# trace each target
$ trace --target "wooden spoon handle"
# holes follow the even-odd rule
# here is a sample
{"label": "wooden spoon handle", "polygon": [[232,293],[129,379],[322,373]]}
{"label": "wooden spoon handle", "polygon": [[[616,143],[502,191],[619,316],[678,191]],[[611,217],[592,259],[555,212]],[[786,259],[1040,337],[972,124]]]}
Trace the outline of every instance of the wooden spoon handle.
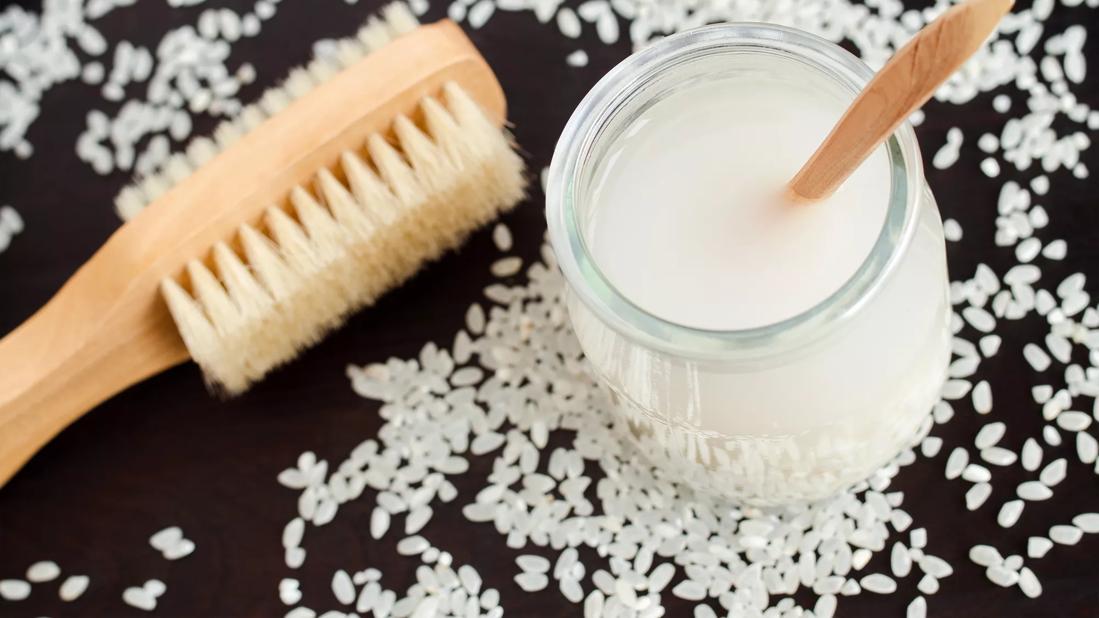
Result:
{"label": "wooden spoon handle", "polygon": [[941,84],[978,50],[1013,4],[1013,0],[969,0],[950,9],[916,35],[890,60],[865,87],[817,150],[790,182],[789,192],[796,201],[816,201],[830,196],[863,161],[910,115],[927,101]]}

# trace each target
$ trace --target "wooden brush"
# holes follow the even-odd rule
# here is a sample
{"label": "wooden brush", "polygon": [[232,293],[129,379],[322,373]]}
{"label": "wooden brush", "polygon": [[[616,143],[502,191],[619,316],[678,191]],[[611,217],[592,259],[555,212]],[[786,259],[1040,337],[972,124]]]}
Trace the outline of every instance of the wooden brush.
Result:
{"label": "wooden brush", "polygon": [[1013,0],[968,0],[953,7],[919,32],[893,56],[866,86],[823,142],[790,182],[787,189],[787,197],[793,202],[813,202],[829,197],[900,124],[927,101],[941,85],[981,47],[1013,4]]}
{"label": "wooden brush", "polygon": [[170,170],[179,182],[171,187],[160,177],[159,196],[143,209],[133,194],[119,201],[134,218],[117,230],[44,307],[0,342],[0,486],[44,444],[89,409],[131,385],[193,357],[214,389],[235,395],[324,336],[351,314],[409,278],[426,262],[459,245],[469,233],[519,201],[524,191],[523,166],[503,128],[506,99],[490,68],[455,23],[445,21],[422,28],[403,4],[392,5],[341,49],[341,68],[321,60],[292,74],[281,90],[222,131],[220,153],[211,141],[197,170],[177,165]]}

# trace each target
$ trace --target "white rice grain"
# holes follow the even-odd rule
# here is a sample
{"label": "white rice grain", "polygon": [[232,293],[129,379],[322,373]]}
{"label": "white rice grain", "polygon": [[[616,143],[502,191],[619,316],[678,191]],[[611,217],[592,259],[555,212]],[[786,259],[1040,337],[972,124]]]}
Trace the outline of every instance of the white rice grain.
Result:
{"label": "white rice grain", "polygon": [[422,553],[430,547],[430,543],[421,536],[418,535],[405,538],[398,542],[396,549],[399,554],[406,556],[418,555]]}
{"label": "white rice grain", "polygon": [[26,580],[32,583],[42,583],[52,581],[58,578],[61,573],[60,567],[54,561],[39,561],[28,567],[26,574]]}
{"label": "white rice grain", "polygon": [[1010,500],[1003,504],[997,516],[997,524],[1004,528],[1011,528],[1019,519],[1023,512],[1025,503],[1021,500]]}
{"label": "white rice grain", "polygon": [[511,250],[513,246],[513,236],[508,226],[502,223],[498,223],[493,229],[492,236],[493,241],[497,249],[502,252],[507,252]]}
{"label": "white rice grain", "polygon": [[911,570],[912,560],[907,548],[900,541],[893,544],[890,556],[890,562],[891,570],[896,577],[901,578],[906,577]]}
{"label": "white rice grain", "polygon": [[1026,567],[1022,567],[1019,572],[1019,576],[1018,585],[1021,591],[1029,598],[1038,598],[1042,593],[1042,588],[1039,581],[1031,569]]}
{"label": "white rice grain", "polygon": [[948,457],[945,468],[945,476],[949,481],[960,476],[967,465],[969,460],[968,453],[963,447],[956,447]]}
{"label": "white rice grain", "polygon": [[370,520],[370,534],[372,538],[376,540],[381,538],[385,534],[389,527],[391,519],[390,514],[386,509],[377,506],[372,512]]}
{"label": "white rice grain", "polygon": [[548,584],[548,579],[545,573],[529,572],[523,572],[513,578],[521,589],[526,592],[534,592],[542,590],[546,588]]}
{"label": "white rice grain", "polygon": [[500,259],[493,262],[490,268],[491,273],[496,277],[501,278],[509,277],[516,274],[521,270],[522,264],[522,259],[518,257],[513,256]]}
{"label": "white rice grain", "polygon": [[906,608],[906,618],[926,618],[927,614],[927,604],[925,598],[921,596],[914,599]]}
{"label": "white rice grain", "polygon": [[896,591],[897,586],[895,581],[888,576],[878,573],[874,573],[863,577],[858,581],[864,590],[878,594],[890,594]]}
{"label": "white rice grain", "polygon": [[990,483],[982,482],[974,485],[966,492],[965,496],[966,510],[973,511],[979,508],[988,498],[991,494],[992,489]]}
{"label": "white rice grain", "polygon": [[494,13],[495,9],[495,4],[490,0],[480,0],[469,10],[468,17],[469,26],[474,29],[478,29],[485,25]]}
{"label": "white rice grain", "polygon": [[1094,464],[1099,456],[1099,443],[1090,433],[1084,432],[1080,432],[1076,434],[1076,449],[1079,460],[1083,463],[1089,465]]}
{"label": "white rice grain", "polygon": [[29,595],[31,591],[31,586],[27,581],[16,579],[4,579],[0,581],[0,598],[10,601],[20,601],[26,599]]}
{"label": "white rice grain", "polygon": [[1056,418],[1057,425],[1063,430],[1071,432],[1078,432],[1086,430],[1091,424],[1092,420],[1091,416],[1083,412],[1077,411],[1066,411],[1059,414]]}
{"label": "white rice grain", "polygon": [[1045,556],[1055,543],[1046,537],[1038,537],[1032,536],[1028,538],[1027,549],[1027,555],[1032,558],[1039,559]]}
{"label": "white rice grain", "polygon": [[153,534],[149,539],[150,545],[155,549],[162,552],[175,545],[183,538],[182,530],[177,526],[172,526],[163,529]]}
{"label": "white rice grain", "polygon": [[349,574],[345,570],[341,569],[334,572],[331,582],[331,587],[333,594],[338,602],[343,605],[352,605],[356,600],[356,590]]}
{"label": "white rice grain", "polygon": [[685,600],[694,601],[699,601],[706,597],[706,588],[698,582],[688,579],[681,582],[672,589],[672,594],[677,597]]}
{"label": "white rice grain", "polygon": [[86,591],[90,584],[90,577],[83,575],[73,575],[66,578],[59,588],[58,595],[61,601],[66,602],[72,602],[79,598]]}
{"label": "white rice grain", "polygon": [[146,611],[153,611],[156,607],[157,602],[155,596],[151,594],[143,588],[137,587],[129,587],[124,590],[122,597],[123,602],[132,607]]}
{"label": "white rice grain", "polygon": [[988,545],[980,544],[971,547],[968,554],[971,561],[979,566],[988,567],[1003,562],[1003,557],[997,549]]}
{"label": "white rice grain", "polygon": [[1025,359],[1035,371],[1042,372],[1049,368],[1051,360],[1044,350],[1033,343],[1029,343],[1024,346],[1023,353]]}
{"label": "white rice grain", "polygon": [[1006,431],[1006,425],[1002,422],[997,421],[984,425],[978,432],[974,441],[975,447],[980,450],[993,446],[1001,440]]}
{"label": "white rice grain", "polygon": [[1018,457],[1014,452],[1002,447],[989,447],[980,451],[980,455],[983,461],[992,465],[999,466],[1009,466],[1015,463]]}
{"label": "white rice grain", "polygon": [[516,563],[522,571],[534,573],[548,573],[551,566],[549,560],[541,556],[527,554],[516,557]]}
{"label": "white rice grain", "polygon": [[963,137],[960,130],[955,127],[949,130],[947,134],[947,139],[944,145],[937,151],[933,157],[932,162],[933,167],[942,170],[951,167],[958,159],[960,152],[960,148],[963,142]]}
{"label": "white rice grain", "polygon": [[1042,254],[1045,258],[1056,261],[1065,259],[1067,252],[1067,243],[1061,239],[1057,239],[1047,244],[1042,250]]}
{"label": "white rice grain", "polygon": [[181,559],[188,556],[194,552],[196,548],[196,546],[194,542],[188,539],[182,539],[176,544],[163,552],[163,557],[168,560],[172,561]]}
{"label": "white rice grain", "polygon": [[580,36],[582,28],[582,24],[574,11],[571,8],[563,7],[557,11],[556,19],[556,23],[561,34],[571,39],[575,39]]}
{"label": "white rice grain", "polygon": [[943,221],[944,238],[948,241],[957,242],[963,239],[963,230],[960,224],[953,218],[948,218]]}
{"label": "white rice grain", "polygon": [[989,157],[981,161],[980,166],[982,173],[991,178],[998,177],[1001,171],[999,163],[995,158]]}
{"label": "white rice grain", "polygon": [[1018,581],[1018,573],[1011,571],[1000,565],[994,565],[986,568],[986,577],[993,583],[1002,587],[1010,587],[1015,585]]}
{"label": "white rice grain", "polygon": [[1050,488],[1037,481],[1027,481],[1017,485],[1016,494],[1020,499],[1028,501],[1043,501],[1052,497],[1053,493]]}
{"label": "white rice grain", "polygon": [[989,334],[984,336],[977,343],[978,347],[980,347],[980,353],[983,354],[986,358],[990,358],[1000,351],[1000,344],[1001,342],[1000,335],[996,334]]}
{"label": "white rice grain", "polygon": [[963,479],[972,483],[979,483],[991,481],[991,472],[985,467],[979,464],[971,463],[966,466],[961,475]]}
{"label": "white rice grain", "polygon": [[1067,472],[1067,460],[1063,458],[1059,458],[1049,463],[1041,472],[1039,476],[1040,482],[1048,487],[1055,486],[1065,479]]}
{"label": "white rice grain", "polygon": [[1080,541],[1083,535],[1082,530],[1073,525],[1055,525],[1050,528],[1048,536],[1054,543],[1065,545],[1075,545]]}

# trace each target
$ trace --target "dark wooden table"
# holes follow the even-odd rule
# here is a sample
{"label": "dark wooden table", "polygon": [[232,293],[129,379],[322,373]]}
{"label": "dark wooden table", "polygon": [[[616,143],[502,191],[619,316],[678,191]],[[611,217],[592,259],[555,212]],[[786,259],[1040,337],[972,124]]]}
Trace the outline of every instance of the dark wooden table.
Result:
{"label": "dark wooden table", "polygon": [[[135,387],[100,406],[55,439],[0,492],[0,577],[21,577],[31,562],[52,558],[67,572],[90,574],[92,586],[76,604],[61,604],[54,584],[36,586],[29,600],[0,603],[0,616],[118,616],[143,614],[121,603],[121,590],[156,576],[169,585],[155,616],[282,616],[276,584],[286,576],[301,578],[306,600],[327,598],[332,572],[349,564],[378,565],[388,587],[404,590],[419,562],[395,554],[396,533],[373,543],[366,532],[371,500],[346,503],[334,523],[308,532],[306,566],[294,573],[285,567],[279,540],[282,527],[296,513],[296,494],[278,485],[274,477],[305,449],[336,462],[380,426],[375,404],[354,395],[343,373],[346,365],[414,355],[427,340],[448,345],[467,308],[490,278],[487,267],[497,254],[484,230],[461,251],[435,264],[329,339],[240,398],[225,403],[208,397],[194,365],[184,365]],[[1032,563],[1046,591],[1039,600],[1027,600],[1018,589],[997,589],[965,556],[970,545],[988,540],[1024,555],[1026,538],[1085,510],[1099,510],[1099,478],[1074,466],[1052,501],[1029,505],[1019,525],[999,530],[994,514],[1023,475],[1018,466],[999,472],[990,503],[974,514],[963,509],[967,483],[943,481],[945,456],[954,445],[969,444],[982,421],[962,402],[955,420],[935,432],[947,442],[940,455],[905,468],[893,486],[906,492],[905,507],[929,533],[932,551],[952,562],[956,571],[929,600],[931,616],[1099,616],[1099,538],[1087,535],[1077,547],[1056,547],[1047,558]],[[40,306],[119,224],[110,204],[127,175],[98,176],[73,153],[89,107],[105,105],[93,88],[76,81],[52,89],[42,101],[43,114],[28,133],[37,153],[27,162],[0,154],[0,202],[13,204],[28,226],[0,258],[0,334],[11,330]],[[516,134],[534,175],[548,164],[554,143],[570,112],[597,79],[630,51],[625,41],[607,48],[589,36],[570,42],[529,14],[497,13],[486,28],[470,34],[497,72],[507,92]],[[438,511],[424,533],[454,554],[457,563],[472,562],[489,586],[498,588],[509,616],[579,615],[553,586],[538,594],[523,594],[513,582],[515,554],[489,524],[471,525],[459,513],[492,462],[482,457],[459,487],[460,499]],[[231,61],[255,63],[260,78],[242,94],[247,101],[309,56],[314,40],[349,35],[379,2],[284,2],[259,36],[235,43]],[[993,245],[995,202],[1001,182],[979,175],[979,152],[970,143],[953,169],[927,172],[944,216],[961,221],[966,241],[948,246],[953,275],[969,277],[979,261],[1002,273],[1014,262],[1010,250]],[[1080,181],[1059,170],[1045,204],[1053,221],[1042,237],[1069,240],[1068,260],[1043,264],[1047,283],[1079,270],[1092,274],[1088,289],[1099,294],[1099,210],[1095,203],[1096,181]],[[981,367],[993,383],[997,417],[1009,422],[1005,444],[1016,450],[1040,427],[1040,415],[1028,392],[1035,378],[1021,358],[1021,345],[1045,332],[1039,317],[1003,325],[1004,349]],[[168,28],[193,22],[205,7],[231,4],[241,11],[252,3],[213,2],[173,11],[162,2],[144,2],[112,13],[97,23],[108,37],[152,46]],[[927,122],[917,130],[929,161],[950,126],[963,126],[970,141],[986,129],[998,133],[1004,117],[992,113],[989,93],[964,108],[931,103]],[[535,258],[544,231],[543,195],[535,180],[529,200],[507,217],[523,257]],[[908,577],[895,595],[840,598],[840,616],[900,616],[915,593],[916,577]],[[175,562],[164,561],[146,542],[152,531],[177,523],[199,547],[191,557]],[[1052,21],[1057,32],[1069,21],[1099,22],[1090,9],[1058,7]],[[566,66],[564,56],[579,47],[588,50],[591,65],[577,70]],[[689,605],[665,593],[668,616],[689,616]],[[1099,106],[1099,86],[1094,69],[1088,80],[1085,101]],[[1084,157],[1094,174],[1099,174],[1094,147]],[[870,566],[887,570],[885,551]],[[1070,445],[1055,451],[1075,462]],[[439,2],[428,17],[441,17],[445,7]]]}

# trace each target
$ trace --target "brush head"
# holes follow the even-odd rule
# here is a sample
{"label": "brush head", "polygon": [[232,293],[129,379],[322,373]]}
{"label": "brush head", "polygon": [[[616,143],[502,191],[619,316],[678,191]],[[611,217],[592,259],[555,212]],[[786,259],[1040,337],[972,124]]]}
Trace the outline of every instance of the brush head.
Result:
{"label": "brush head", "polygon": [[[336,137],[326,141],[318,158],[325,163],[287,182],[286,175],[275,175],[270,182],[286,184],[241,198],[258,216],[244,216],[233,232],[214,242],[207,255],[194,255],[179,272],[161,279],[160,290],[191,357],[200,365],[212,389],[235,395],[339,326],[352,313],[373,303],[384,293],[408,279],[427,262],[460,245],[470,233],[519,201],[524,193],[523,163],[496,119],[461,84],[469,67],[449,78],[445,71],[432,71],[430,79],[415,82],[415,102],[361,135],[351,136],[340,126],[324,127]],[[259,104],[215,132],[215,141],[195,140],[185,158],[175,157],[157,174],[119,197],[120,214],[140,212],[147,198],[173,194],[168,182],[202,183],[206,168],[230,165],[241,150],[256,149],[266,134],[270,148],[278,146],[279,127],[323,103],[330,108],[337,82],[348,79],[336,66],[315,62],[307,70],[294,72],[281,90],[266,93]],[[353,70],[366,52],[413,28],[416,21],[401,4],[387,8],[385,21],[374,22],[341,46],[340,61]],[[379,101],[345,100],[345,105],[377,106]],[[257,207],[254,200],[275,195],[282,198]],[[155,204],[137,218],[149,217],[161,205]]]}

